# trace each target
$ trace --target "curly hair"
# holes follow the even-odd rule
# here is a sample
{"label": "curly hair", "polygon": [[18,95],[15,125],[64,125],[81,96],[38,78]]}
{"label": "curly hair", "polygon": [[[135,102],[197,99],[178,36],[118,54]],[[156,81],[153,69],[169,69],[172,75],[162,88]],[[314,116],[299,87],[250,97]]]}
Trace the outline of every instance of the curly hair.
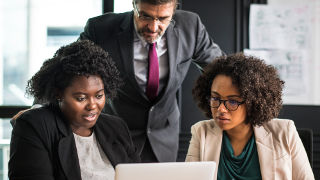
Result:
{"label": "curly hair", "polygon": [[261,59],[251,56],[246,56],[242,53],[238,53],[232,55],[219,57],[216,59],[204,69],[204,73],[198,78],[192,92],[193,96],[199,107],[204,112],[207,117],[212,118],[211,109],[208,100],[211,94],[211,85],[216,76],[222,74],[231,77],[233,84],[239,89],[240,95],[245,101],[247,112],[246,123],[259,126],[273,118],[277,117],[282,106],[282,90],[285,82],[281,80],[275,67],[268,65]]}
{"label": "curly hair", "polygon": [[52,58],[45,61],[40,69],[28,82],[26,89],[26,93],[41,102],[57,103],[57,96],[62,92],[70,85],[75,76],[82,76],[97,75],[102,79],[104,86],[106,97],[110,99],[114,98],[117,94],[117,91],[123,83],[119,76],[119,72],[111,58],[103,49],[92,42],[88,40],[80,40],[59,48]]}

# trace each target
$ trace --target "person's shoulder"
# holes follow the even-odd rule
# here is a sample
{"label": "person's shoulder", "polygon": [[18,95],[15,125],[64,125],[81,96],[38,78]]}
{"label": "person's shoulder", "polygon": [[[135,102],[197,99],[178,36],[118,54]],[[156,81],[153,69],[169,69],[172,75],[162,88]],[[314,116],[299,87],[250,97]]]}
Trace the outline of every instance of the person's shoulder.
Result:
{"label": "person's shoulder", "polygon": [[271,131],[279,132],[279,131],[283,130],[287,130],[288,127],[294,126],[294,122],[292,120],[288,119],[280,119],[277,118],[273,119],[269,121],[263,125],[265,127]]}
{"label": "person's shoulder", "polygon": [[215,120],[212,119],[208,120],[203,120],[196,123],[191,127],[197,131],[210,131],[214,130],[217,126],[214,121]]}
{"label": "person's shoulder", "polygon": [[197,18],[199,15],[197,13],[189,11],[181,10],[176,10],[175,15],[173,16],[178,17],[182,17],[180,18],[185,17],[192,17]]}
{"label": "person's shoulder", "polygon": [[17,121],[20,121],[22,119],[24,120],[41,121],[45,118],[49,118],[52,117],[53,113],[52,109],[47,106],[43,106],[45,107],[42,107],[31,109],[25,112],[18,118],[17,117]]}
{"label": "person's shoulder", "polygon": [[179,28],[184,30],[184,32],[196,32],[195,28],[196,28],[202,23],[199,16],[196,13],[188,11],[180,10],[176,10],[175,14],[173,18],[173,23],[176,28]]}
{"label": "person's shoulder", "polygon": [[37,131],[46,127],[54,127],[56,123],[55,122],[56,115],[54,111],[49,107],[47,106],[45,106],[43,107],[31,109],[25,112],[19,117],[17,118],[13,127],[19,126],[24,127],[29,126],[27,127],[31,127],[35,130],[37,130]]}
{"label": "person's shoulder", "polygon": [[[291,136],[297,131],[293,121],[288,119],[273,119],[263,124],[261,128],[269,134],[270,133],[272,134],[273,140],[279,144],[283,144],[284,142],[284,140],[286,140]],[[259,132],[261,132],[260,130]],[[261,133],[260,134],[261,136]]]}
{"label": "person's shoulder", "polygon": [[176,11],[173,18],[176,23],[180,24],[192,22],[193,23],[200,20],[200,18],[198,14],[190,11],[180,10],[176,10]]}

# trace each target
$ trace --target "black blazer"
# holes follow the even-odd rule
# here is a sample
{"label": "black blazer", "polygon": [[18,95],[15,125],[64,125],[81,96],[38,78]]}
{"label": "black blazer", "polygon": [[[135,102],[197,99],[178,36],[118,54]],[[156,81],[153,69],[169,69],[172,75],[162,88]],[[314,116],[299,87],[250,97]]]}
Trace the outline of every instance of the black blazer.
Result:
{"label": "black blazer", "polygon": [[[17,120],[13,128],[10,147],[9,174],[10,180],[22,179],[25,180],[77,180],[81,179],[80,169],[74,137],[70,125],[63,117],[59,108],[52,105],[48,105],[44,107],[33,109],[22,114]],[[114,167],[120,163],[140,162],[139,156],[133,144],[127,127],[124,121],[117,117],[105,114],[101,114],[98,119],[96,124],[93,129],[96,135],[98,141],[106,155]]]}
{"label": "black blazer", "polygon": [[109,13],[89,19],[84,30],[80,35],[80,39],[89,39],[99,45],[109,53],[116,65],[125,84],[118,93],[117,97],[105,106],[105,111],[109,114],[116,115],[120,117],[127,123],[136,146],[141,153],[147,137],[158,160],[162,162],[169,161],[176,161],[178,146],[180,112],[177,103],[176,94],[184,79],[192,62],[199,66],[204,66],[215,58],[223,54],[218,45],[213,42],[197,14],[180,10],[175,10],[174,20],[168,27],[165,34],[167,41],[169,72],[166,86],[158,96],[155,101],[150,101],[137,83],[134,72],[133,51],[134,26],[133,23],[133,11],[119,14]]}

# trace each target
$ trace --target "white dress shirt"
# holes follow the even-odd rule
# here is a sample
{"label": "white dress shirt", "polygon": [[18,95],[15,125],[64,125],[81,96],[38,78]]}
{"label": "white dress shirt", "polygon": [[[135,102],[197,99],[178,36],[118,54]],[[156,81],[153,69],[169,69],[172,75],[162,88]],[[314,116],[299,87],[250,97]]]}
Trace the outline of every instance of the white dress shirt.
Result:
{"label": "white dress shirt", "polygon": [[77,151],[79,162],[81,173],[81,179],[84,180],[114,180],[115,175],[115,171],[109,160],[101,148],[99,144],[96,139],[94,132],[88,137],[83,137],[73,133],[75,140]]}
{"label": "white dress shirt", "polygon": [[[143,91],[146,92],[147,79],[148,75],[148,57],[149,45],[137,32],[135,28],[134,35],[134,42],[133,47],[134,51],[133,55],[134,67],[135,76],[136,80]],[[158,94],[165,88],[167,81],[169,72],[168,53],[167,47],[166,38],[165,36],[160,36],[156,42],[156,49],[159,62],[159,83]]]}

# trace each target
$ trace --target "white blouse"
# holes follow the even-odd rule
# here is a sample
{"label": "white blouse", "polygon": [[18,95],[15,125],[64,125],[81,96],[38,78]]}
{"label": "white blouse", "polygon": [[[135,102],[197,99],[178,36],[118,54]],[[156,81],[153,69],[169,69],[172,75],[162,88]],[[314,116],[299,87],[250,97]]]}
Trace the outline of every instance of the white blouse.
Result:
{"label": "white blouse", "polygon": [[94,131],[89,137],[83,137],[73,133],[75,140],[78,156],[80,167],[82,180],[114,180],[115,172],[113,167],[109,160],[103,151],[101,147],[97,141]]}

